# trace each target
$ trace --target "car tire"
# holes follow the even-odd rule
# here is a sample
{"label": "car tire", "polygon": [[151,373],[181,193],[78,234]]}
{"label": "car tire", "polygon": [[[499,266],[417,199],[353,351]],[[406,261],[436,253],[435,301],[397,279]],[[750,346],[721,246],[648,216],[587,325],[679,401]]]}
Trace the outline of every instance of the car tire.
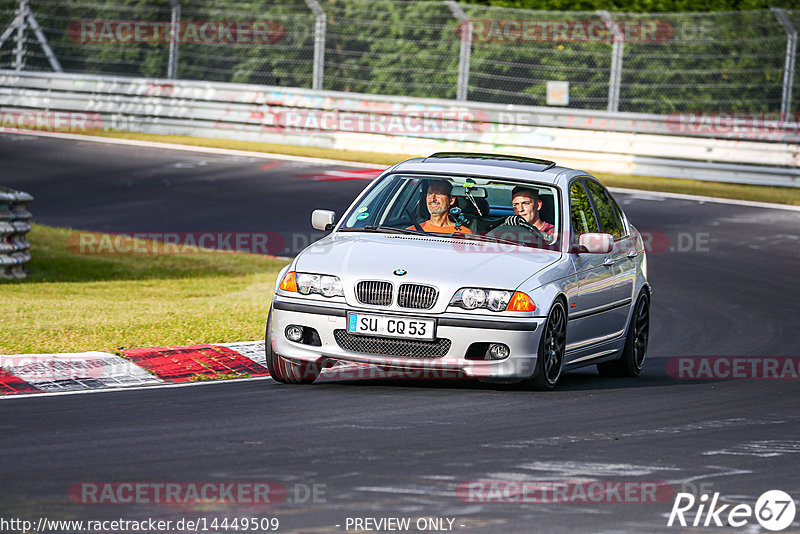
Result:
{"label": "car tire", "polygon": [[298,362],[284,358],[273,351],[270,337],[272,309],[270,309],[266,328],[265,341],[265,352],[267,367],[272,378],[278,382],[289,384],[309,384],[314,382],[319,375],[320,371],[314,362]]}
{"label": "car tire", "polygon": [[649,335],[649,296],[646,290],[643,290],[636,302],[628,328],[626,339],[621,358],[617,360],[597,364],[598,371],[601,376],[632,377],[638,376],[642,370],[645,362]]}
{"label": "car tire", "polygon": [[553,389],[557,383],[563,371],[564,357],[566,346],[566,336],[567,320],[565,304],[560,300],[556,300],[552,306],[543,327],[543,331],[540,340],[535,373],[529,380],[529,384],[532,389],[539,391],[548,391]]}

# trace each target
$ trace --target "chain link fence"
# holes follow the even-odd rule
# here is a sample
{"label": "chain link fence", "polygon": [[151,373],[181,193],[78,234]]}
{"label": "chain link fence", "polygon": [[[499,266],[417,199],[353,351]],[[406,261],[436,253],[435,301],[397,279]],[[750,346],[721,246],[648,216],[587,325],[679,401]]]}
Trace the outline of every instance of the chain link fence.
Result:
{"label": "chain link fence", "polygon": [[469,99],[489,102],[546,106],[546,86],[549,81],[569,82],[569,106],[586,109],[603,109],[607,107],[612,56],[612,45],[606,38],[594,39],[584,38],[581,29],[606,27],[602,18],[597,12],[552,12],[465,5],[465,11],[472,23],[472,49],[470,71]]}
{"label": "chain link fence", "polygon": [[[793,83],[790,87],[792,91],[790,101],[792,110],[797,110],[800,103],[800,76],[800,63],[795,61],[793,72],[794,76]],[[800,9],[794,10],[786,10],[787,15],[796,30],[800,33]],[[795,46],[797,46],[797,41],[800,40],[800,36],[795,37]],[[795,57],[790,57],[793,62]]]}
{"label": "chain link fence", "polygon": [[0,69],[73,72],[228,82],[521,105],[558,105],[579,109],[652,113],[744,111],[792,111],[800,97],[796,52],[800,10],[654,14],[532,11],[436,0],[289,0],[240,3],[218,0],[143,0],[124,2],[97,0],[0,0]]}
{"label": "chain link fence", "polygon": [[[657,110],[661,112],[702,110],[729,111],[750,110],[781,110],[783,73],[786,49],[787,34],[778,18],[770,10],[759,11],[716,13],[658,14],[649,18],[656,18],[672,29],[671,37],[662,41],[625,42],[622,83],[619,107],[621,111]],[[620,13],[619,17],[629,20],[641,21],[648,16]]]}

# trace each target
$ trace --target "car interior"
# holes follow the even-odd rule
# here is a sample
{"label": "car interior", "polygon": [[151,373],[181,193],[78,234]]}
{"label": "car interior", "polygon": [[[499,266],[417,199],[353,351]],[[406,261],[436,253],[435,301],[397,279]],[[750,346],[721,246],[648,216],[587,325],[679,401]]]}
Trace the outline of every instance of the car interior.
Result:
{"label": "car interior", "polygon": [[[475,194],[471,200],[461,187],[453,189],[453,196],[457,199],[454,207],[458,207],[466,221],[466,226],[475,234],[485,235],[491,231],[500,227],[507,217],[514,214],[510,197],[510,190],[500,190],[488,191],[481,197]],[[553,224],[555,219],[554,198],[552,191],[548,189],[538,189],[539,196],[542,201],[542,207],[540,211],[540,219]],[[416,200],[416,209],[410,211],[416,213],[420,222],[429,219],[430,215],[426,206],[427,183],[423,183],[419,197]],[[492,204],[489,197],[496,201],[503,203]],[[485,188],[474,188],[480,190]]]}

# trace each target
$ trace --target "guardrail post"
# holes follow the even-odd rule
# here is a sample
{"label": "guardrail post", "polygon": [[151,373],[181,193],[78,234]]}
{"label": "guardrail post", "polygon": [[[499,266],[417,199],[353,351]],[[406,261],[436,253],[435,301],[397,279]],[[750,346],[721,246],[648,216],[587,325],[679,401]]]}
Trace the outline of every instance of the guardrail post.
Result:
{"label": "guardrail post", "polygon": [[30,250],[30,243],[25,236],[31,229],[30,221],[32,217],[25,207],[34,199],[30,194],[12,189],[0,186],[0,278],[11,279],[21,279],[26,277],[27,273],[24,266],[31,258]]}
{"label": "guardrail post", "polygon": [[459,58],[459,65],[457,87],[457,100],[462,101],[467,100],[472,40],[472,29],[470,21],[464,12],[455,0],[445,0],[444,3],[450,10],[453,15],[459,22],[460,51]]}
{"label": "guardrail post", "polygon": [[323,90],[324,65],[326,34],[326,14],[320,5],[317,0],[306,0],[306,3],[315,16],[314,56],[313,63],[312,90]]}
{"label": "guardrail post", "polygon": [[787,34],[787,42],[783,81],[782,92],[781,114],[784,119],[791,110],[791,104],[793,88],[798,32],[792,22],[782,8],[772,7],[771,9],[783,26]]}
{"label": "guardrail post", "polygon": [[170,0],[170,5],[172,9],[171,14],[170,41],[168,64],[168,79],[175,79],[177,75],[177,64],[180,29],[180,22],[181,10],[179,0]]}
{"label": "guardrail post", "polygon": [[609,84],[608,103],[607,112],[617,112],[619,103],[620,93],[624,39],[622,34],[608,11],[600,9],[597,13],[599,14],[613,34],[612,55]]}

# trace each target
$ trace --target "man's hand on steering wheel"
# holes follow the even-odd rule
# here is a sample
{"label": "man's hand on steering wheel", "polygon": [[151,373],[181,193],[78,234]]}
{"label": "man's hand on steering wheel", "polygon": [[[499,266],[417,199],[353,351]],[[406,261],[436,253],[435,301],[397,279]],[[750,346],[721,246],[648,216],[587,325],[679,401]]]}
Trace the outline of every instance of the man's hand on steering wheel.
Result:
{"label": "man's hand on steering wheel", "polygon": [[518,226],[526,229],[533,233],[537,239],[544,243],[551,243],[552,240],[550,236],[546,234],[528,222],[520,215],[511,215],[506,218],[503,224],[511,226]]}

